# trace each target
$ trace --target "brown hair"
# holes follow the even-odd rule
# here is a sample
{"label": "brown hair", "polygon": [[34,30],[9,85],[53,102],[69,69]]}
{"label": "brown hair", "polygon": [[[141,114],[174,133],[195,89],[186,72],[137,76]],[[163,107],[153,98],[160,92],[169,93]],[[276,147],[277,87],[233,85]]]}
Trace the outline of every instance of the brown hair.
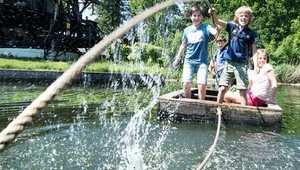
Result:
{"label": "brown hair", "polygon": [[202,12],[202,7],[200,5],[196,4],[194,5],[193,5],[189,11],[188,15],[189,13],[189,16],[192,16],[193,12],[198,11],[200,11],[201,15],[203,15]]}
{"label": "brown hair", "polygon": [[243,6],[239,7],[235,12],[234,21],[236,23],[238,23],[238,19],[240,14],[243,13],[247,13],[249,16],[249,21],[248,25],[252,22],[253,18],[253,16],[251,8],[248,6]]}
{"label": "brown hair", "polygon": [[216,41],[219,42],[217,41],[222,41],[226,42],[227,40],[224,35],[219,35]]}

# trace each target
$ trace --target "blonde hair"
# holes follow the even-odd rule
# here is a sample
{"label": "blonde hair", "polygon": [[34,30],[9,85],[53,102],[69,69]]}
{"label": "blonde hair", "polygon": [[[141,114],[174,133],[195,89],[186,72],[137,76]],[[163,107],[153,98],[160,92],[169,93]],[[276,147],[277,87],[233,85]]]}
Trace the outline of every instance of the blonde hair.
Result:
{"label": "blonde hair", "polygon": [[266,50],[267,49],[257,49],[256,53],[253,55],[257,58],[255,59],[258,59],[258,56],[261,55],[265,55],[267,58],[267,63],[269,63],[269,59],[270,59],[268,54]]}
{"label": "blonde hair", "polygon": [[243,13],[247,13],[249,16],[249,21],[248,25],[252,22],[253,18],[253,16],[251,8],[248,6],[242,6],[238,8],[235,12],[234,21],[235,23],[239,23],[238,20],[240,14]]}

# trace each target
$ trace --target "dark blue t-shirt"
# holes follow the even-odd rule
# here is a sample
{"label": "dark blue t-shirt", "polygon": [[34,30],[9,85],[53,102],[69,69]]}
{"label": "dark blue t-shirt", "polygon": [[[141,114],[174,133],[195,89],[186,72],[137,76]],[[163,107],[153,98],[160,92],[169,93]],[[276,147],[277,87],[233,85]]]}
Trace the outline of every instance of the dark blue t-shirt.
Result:
{"label": "dark blue t-shirt", "polygon": [[248,60],[249,52],[251,45],[257,42],[258,42],[258,38],[256,32],[248,27],[246,27],[243,29],[239,29],[238,24],[230,22],[227,22],[227,25],[226,30],[229,34],[229,40],[227,53],[225,54],[224,58],[231,61],[242,62],[247,62]]}

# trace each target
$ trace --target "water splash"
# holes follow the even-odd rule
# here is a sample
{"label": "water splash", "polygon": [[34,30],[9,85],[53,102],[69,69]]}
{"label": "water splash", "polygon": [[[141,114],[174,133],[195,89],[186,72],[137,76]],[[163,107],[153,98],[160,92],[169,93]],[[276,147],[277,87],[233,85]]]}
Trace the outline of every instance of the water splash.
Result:
{"label": "water splash", "polygon": [[185,6],[184,2],[183,2],[177,1],[179,2],[176,2],[177,7],[178,7],[182,14],[184,14],[185,10]]}
{"label": "water splash", "polygon": [[[151,129],[151,124],[146,119],[147,116],[151,116],[151,111],[156,104],[157,103],[157,99],[160,93],[160,83],[156,82],[157,86],[152,86],[152,83],[148,83],[148,86],[151,87],[152,97],[149,104],[146,107],[142,108],[138,105],[135,106],[136,110],[127,126],[126,127],[123,134],[123,137],[120,142],[121,148],[121,160],[120,164],[119,169],[129,169],[127,170],[136,169],[147,169],[149,165],[148,166],[150,160],[147,160],[147,150],[145,150],[145,146],[147,143],[149,135],[155,129]],[[160,150],[160,145],[156,145],[155,150]],[[162,152],[157,152],[158,155]],[[163,141],[161,137],[160,142]],[[162,134],[165,135],[167,134]]]}

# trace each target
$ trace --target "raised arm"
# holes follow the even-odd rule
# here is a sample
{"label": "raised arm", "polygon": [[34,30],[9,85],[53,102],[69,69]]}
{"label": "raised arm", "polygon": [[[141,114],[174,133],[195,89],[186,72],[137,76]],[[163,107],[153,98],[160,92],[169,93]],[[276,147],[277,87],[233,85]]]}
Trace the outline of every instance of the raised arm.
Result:
{"label": "raised arm", "polygon": [[259,56],[255,55],[257,50],[257,48],[256,44],[252,44],[251,46],[252,52],[253,55],[254,53],[253,58],[254,70],[257,74],[259,72],[258,63],[258,57]]}
{"label": "raised arm", "polygon": [[227,23],[225,21],[218,19],[217,15],[216,14],[216,9],[214,8],[210,8],[208,12],[212,15],[212,17],[214,24],[221,26],[223,28],[227,26]]}
{"label": "raised arm", "polygon": [[180,60],[181,60],[181,56],[182,56],[187,46],[187,42],[184,40],[183,40],[179,48],[179,50],[176,56],[175,55],[175,59],[173,63],[173,66],[176,70],[178,68]]}

